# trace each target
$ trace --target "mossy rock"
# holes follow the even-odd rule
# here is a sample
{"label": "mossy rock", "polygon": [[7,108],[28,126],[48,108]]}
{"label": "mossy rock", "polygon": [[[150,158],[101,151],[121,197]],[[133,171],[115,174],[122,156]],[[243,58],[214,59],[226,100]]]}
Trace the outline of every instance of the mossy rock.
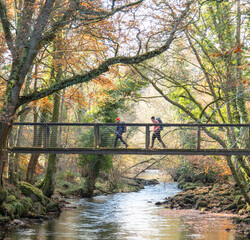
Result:
{"label": "mossy rock", "polygon": [[7,203],[16,202],[17,200],[16,196],[12,195],[8,195],[5,201]]}
{"label": "mossy rock", "polygon": [[46,210],[48,212],[60,212],[61,211],[58,203],[52,201],[47,205]]}
{"label": "mossy rock", "polygon": [[246,212],[249,213],[250,213],[250,205],[247,204],[246,207]]}
{"label": "mossy rock", "polygon": [[196,209],[207,208],[208,206],[208,202],[206,201],[201,200],[197,200],[195,207]]}
{"label": "mossy rock", "polygon": [[238,214],[241,215],[245,214],[245,209],[243,208],[239,210],[238,209]]}
{"label": "mossy rock", "polygon": [[159,181],[156,179],[149,179],[151,180],[146,180],[145,185],[155,185],[159,184]]}
{"label": "mossy rock", "polygon": [[5,201],[8,194],[6,190],[4,188],[0,193],[0,205]]}
{"label": "mossy rock", "polygon": [[178,177],[177,182],[184,182],[185,178],[182,174],[181,176]]}
{"label": "mossy rock", "polygon": [[36,213],[34,214],[41,215],[46,215],[46,208],[39,202],[35,202],[33,206],[33,207],[32,211]]}
{"label": "mossy rock", "polygon": [[186,183],[183,185],[182,184],[182,188],[184,191],[193,190],[197,188],[197,186],[193,183],[188,183],[190,182]]}
{"label": "mossy rock", "polygon": [[26,182],[20,182],[18,186],[24,196],[29,197],[31,199],[33,203],[38,202],[42,202],[44,205],[49,202],[49,201],[43,194],[41,190]]}
{"label": "mossy rock", "polygon": [[236,196],[238,195],[242,195],[242,194],[240,190],[235,190],[237,191],[233,191],[232,194]]}
{"label": "mossy rock", "polygon": [[235,203],[233,203],[229,205],[224,207],[223,210],[237,210],[237,204]]}
{"label": "mossy rock", "polygon": [[7,189],[6,190],[8,191],[8,195],[13,195],[18,199],[20,199],[22,194],[20,190],[21,189],[17,189],[19,188],[13,185],[9,185]]}
{"label": "mossy rock", "polygon": [[250,218],[245,218],[241,220],[243,221],[241,222],[247,223],[245,224],[250,224]]}
{"label": "mossy rock", "polygon": [[13,204],[7,203],[4,202],[2,205],[2,206],[4,210],[5,215],[9,216],[11,219],[14,219],[15,207]]}
{"label": "mossy rock", "polygon": [[182,189],[183,187],[186,183],[183,181],[179,181],[178,184],[178,188]]}
{"label": "mossy rock", "polygon": [[241,205],[245,203],[244,199],[242,195],[237,195],[234,199],[237,205],[237,206]]}
{"label": "mossy rock", "polygon": [[20,217],[22,217],[26,216],[31,209],[32,209],[33,205],[33,204],[32,200],[28,197],[24,197],[20,200],[20,204],[21,206],[19,210]]}
{"label": "mossy rock", "polygon": [[242,218],[240,217],[235,217],[234,219],[233,217],[233,222],[237,224],[241,223],[242,222]]}
{"label": "mossy rock", "polygon": [[193,186],[191,185],[184,188],[185,191],[191,190],[195,190],[197,188],[194,184]]}
{"label": "mossy rock", "polygon": [[75,188],[70,188],[66,190],[59,190],[58,192],[62,195],[66,197],[75,196],[81,196],[82,192],[84,192],[84,188],[82,187],[73,187]]}
{"label": "mossy rock", "polygon": [[0,226],[5,226],[7,224],[11,221],[10,217],[6,216],[4,216],[0,215]]}
{"label": "mossy rock", "polygon": [[18,201],[14,203],[15,211],[15,213],[14,211],[15,218],[19,218],[23,215],[24,207],[20,201]]}
{"label": "mossy rock", "polygon": [[245,205],[246,204],[240,204],[242,205],[237,205],[237,211],[241,211],[239,210],[244,209]]}
{"label": "mossy rock", "polygon": [[219,192],[219,195],[222,196],[230,196],[232,194],[230,192],[226,191],[223,191]]}
{"label": "mossy rock", "polygon": [[65,183],[61,186],[65,189],[68,189],[69,188],[69,184],[67,183]]}
{"label": "mossy rock", "polygon": [[185,196],[183,199],[184,203],[187,204],[193,204],[194,202],[194,198],[189,196]]}

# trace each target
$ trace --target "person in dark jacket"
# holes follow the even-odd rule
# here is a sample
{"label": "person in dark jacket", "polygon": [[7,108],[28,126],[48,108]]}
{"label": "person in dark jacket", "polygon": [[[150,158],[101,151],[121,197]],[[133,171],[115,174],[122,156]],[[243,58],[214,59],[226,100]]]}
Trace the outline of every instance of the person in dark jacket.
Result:
{"label": "person in dark jacket", "polygon": [[[128,145],[123,139],[122,136],[123,132],[122,131],[122,124],[121,126],[120,124],[116,126],[116,130],[115,133],[116,135],[114,144],[114,148],[116,148],[118,139],[120,139],[120,140],[126,147],[127,149]],[[116,123],[120,123],[120,118],[116,118]]]}
{"label": "person in dark jacket", "polygon": [[160,133],[160,129],[159,122],[154,118],[156,117],[152,116],[151,119],[154,125],[153,128],[152,142],[150,148],[151,149],[153,148],[155,139],[157,138],[160,143],[162,144],[163,148],[166,148],[166,146],[162,140],[161,137]]}

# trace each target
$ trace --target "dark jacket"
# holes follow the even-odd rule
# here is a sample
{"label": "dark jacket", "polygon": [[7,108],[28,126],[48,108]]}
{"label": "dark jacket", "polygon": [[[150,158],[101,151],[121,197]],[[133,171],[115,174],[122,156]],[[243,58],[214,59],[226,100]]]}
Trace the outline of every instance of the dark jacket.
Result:
{"label": "dark jacket", "polygon": [[[122,133],[122,125],[117,125],[116,128],[116,132],[114,133],[121,135]],[[119,123],[120,123],[120,122],[119,121]]]}

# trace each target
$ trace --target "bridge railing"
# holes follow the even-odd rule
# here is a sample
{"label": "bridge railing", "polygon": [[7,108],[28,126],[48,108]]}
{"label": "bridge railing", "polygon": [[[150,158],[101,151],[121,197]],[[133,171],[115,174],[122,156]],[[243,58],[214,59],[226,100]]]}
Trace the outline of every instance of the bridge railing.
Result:
{"label": "bridge railing", "polygon": [[[115,137],[116,124],[112,123],[38,123],[16,122],[14,123],[12,135],[13,136],[12,147],[23,148],[29,148],[33,147],[46,149],[49,148],[90,148],[92,149],[113,148]],[[204,149],[222,149],[223,147],[211,137],[211,133],[218,136],[225,142],[228,142],[227,149],[233,149],[238,148],[245,149],[249,149],[250,143],[250,124],[162,124],[163,128],[161,135],[168,149],[193,149],[197,150]],[[126,123],[127,131],[123,137],[128,143],[130,148],[149,149],[151,142],[153,124],[131,123]],[[231,141],[227,140],[228,132],[234,133],[236,137]],[[155,143],[155,147],[162,147],[156,138]],[[206,134],[209,130],[210,135]]]}

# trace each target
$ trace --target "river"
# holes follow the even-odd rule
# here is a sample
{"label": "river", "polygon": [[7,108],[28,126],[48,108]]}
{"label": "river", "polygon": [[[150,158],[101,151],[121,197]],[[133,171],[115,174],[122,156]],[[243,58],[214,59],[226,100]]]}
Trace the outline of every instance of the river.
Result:
{"label": "river", "polygon": [[169,182],[165,183],[161,182],[160,184],[153,186],[147,186],[139,192],[124,193],[120,193],[112,195],[95,197],[91,199],[84,199],[70,200],[72,206],[77,205],[77,208],[69,210],[64,210],[58,218],[35,225],[30,228],[24,228],[14,229],[6,234],[5,240],[13,239],[18,240],[105,240],[185,240],[239,240],[244,238],[237,237],[231,220],[217,216],[210,216],[193,213],[187,214],[179,211],[171,210],[165,210],[163,206],[156,206],[155,202],[164,200],[165,197],[172,196],[180,191],[177,187],[177,183]]}

